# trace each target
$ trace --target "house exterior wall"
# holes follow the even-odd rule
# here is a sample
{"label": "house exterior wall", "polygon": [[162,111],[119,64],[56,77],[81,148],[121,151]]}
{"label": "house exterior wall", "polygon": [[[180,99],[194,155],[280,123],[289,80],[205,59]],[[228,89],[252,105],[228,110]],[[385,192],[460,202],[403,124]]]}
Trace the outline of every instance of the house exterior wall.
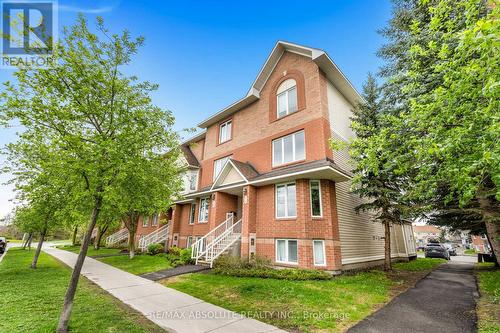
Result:
{"label": "house exterior wall", "polygon": [[[321,189],[322,217],[311,217],[310,178],[296,179],[296,217],[284,219],[275,217],[275,186],[280,183],[261,186],[242,185],[239,193],[214,192],[209,194],[199,194],[211,198],[208,223],[198,223],[200,197],[195,199],[196,213],[194,224],[188,225],[190,203],[177,203],[172,220],[171,236],[178,235],[178,246],[186,246],[187,236],[203,236],[225,220],[227,212],[238,212],[237,219],[242,218],[242,234],[239,252],[242,258],[267,257],[275,266],[309,268],[337,271],[383,259],[384,247],[382,224],[374,223],[367,213],[356,214],[354,208],[361,202],[359,198],[349,193],[349,182],[336,183],[327,179],[320,179]],[[302,130],[305,136],[305,159],[292,164],[297,164],[330,158],[346,170],[350,169],[346,151],[337,152],[330,149],[328,139],[336,134],[342,139],[352,138],[352,132],[349,127],[352,107],[311,59],[294,53],[284,52],[259,94],[259,99],[228,117],[208,127],[204,138],[190,148],[201,163],[199,178],[199,189],[208,189],[213,183],[214,161],[227,156],[244,163],[248,163],[260,174],[281,168],[272,166],[272,140]],[[297,81],[298,111],[276,120],[276,90],[280,83],[289,78]],[[276,262],[276,239],[292,239],[298,242],[298,265],[292,265]],[[313,240],[324,240],[326,266],[315,266],[313,257]],[[405,237],[400,226],[394,226],[392,244],[394,257],[398,257],[405,245]],[[231,140],[218,144],[219,125],[229,119],[233,122]],[[221,184],[237,180],[239,176],[233,172],[228,175]]]}

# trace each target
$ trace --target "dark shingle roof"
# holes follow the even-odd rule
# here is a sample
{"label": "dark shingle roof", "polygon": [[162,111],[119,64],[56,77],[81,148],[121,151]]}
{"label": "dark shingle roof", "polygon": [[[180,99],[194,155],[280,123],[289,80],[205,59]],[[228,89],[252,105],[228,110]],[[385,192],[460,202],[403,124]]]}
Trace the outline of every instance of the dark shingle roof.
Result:
{"label": "dark shingle roof", "polygon": [[181,150],[189,166],[200,167],[200,163],[199,162],[189,147],[190,146],[185,145],[181,145]]}

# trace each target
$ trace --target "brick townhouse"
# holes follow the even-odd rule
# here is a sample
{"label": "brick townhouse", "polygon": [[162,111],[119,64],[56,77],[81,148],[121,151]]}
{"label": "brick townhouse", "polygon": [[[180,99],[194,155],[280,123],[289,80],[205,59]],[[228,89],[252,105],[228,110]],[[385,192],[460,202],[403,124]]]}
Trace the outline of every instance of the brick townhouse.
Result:
{"label": "brick townhouse", "polygon": [[[351,110],[360,97],[349,81],[324,51],[285,42],[277,42],[246,96],[197,124],[204,131],[182,144],[185,187],[182,197],[173,207],[168,228],[167,246],[193,247],[193,257],[200,262],[210,263],[221,254],[228,253],[246,258],[261,257],[268,258],[275,266],[319,269],[338,272],[349,269],[382,263],[384,250],[383,227],[364,213],[357,214],[354,209],[361,200],[349,192],[351,175],[347,151],[331,151],[328,141],[332,137],[346,141],[354,135],[350,127]],[[415,245],[411,224],[392,226],[392,254],[395,260],[404,260],[415,255]]]}

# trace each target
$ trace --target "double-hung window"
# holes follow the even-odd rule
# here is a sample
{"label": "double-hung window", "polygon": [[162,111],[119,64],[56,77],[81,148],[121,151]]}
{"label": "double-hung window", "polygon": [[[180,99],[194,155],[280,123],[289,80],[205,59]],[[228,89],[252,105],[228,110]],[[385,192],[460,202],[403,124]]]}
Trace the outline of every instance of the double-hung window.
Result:
{"label": "double-hung window", "polygon": [[288,183],[286,184],[278,184],[275,188],[275,192],[276,218],[291,218],[296,217],[296,187],[295,183]]}
{"label": "double-hung window", "polygon": [[232,156],[227,156],[220,159],[214,161],[214,167],[213,178],[214,182],[215,180],[222,170],[222,169],[226,163],[231,157]]}
{"label": "double-hung window", "polygon": [[280,263],[293,264],[298,264],[298,247],[297,240],[287,239],[276,239],[276,262]]}
{"label": "double-hung window", "polygon": [[310,183],[310,191],[311,209],[311,213],[312,217],[322,217],[322,213],[321,192],[321,188],[320,181],[318,180],[311,180]]}
{"label": "double-hung window", "polygon": [[152,218],[152,226],[158,226],[158,222],[159,216],[157,213],[155,213]]}
{"label": "double-hung window", "polygon": [[190,191],[194,191],[196,190],[197,180],[197,172],[195,171],[191,171],[189,175],[189,189]]}
{"label": "double-hung window", "polygon": [[232,136],[232,120],[229,120],[225,122],[220,124],[219,129],[219,144],[230,140]]}
{"label": "double-hung window", "polygon": [[199,214],[198,222],[203,223],[208,222],[209,210],[209,203],[210,199],[208,197],[200,199],[200,203]]}
{"label": "double-hung window", "polygon": [[149,222],[149,217],[147,216],[143,216],[143,227],[147,227]]}
{"label": "double-hung window", "polygon": [[195,205],[194,203],[190,205],[189,223],[190,224],[194,224],[195,216]]}
{"label": "double-hung window", "polygon": [[305,158],[305,139],[304,130],[273,140],[272,144],[273,158],[273,166],[276,166],[306,159]]}
{"label": "double-hung window", "polygon": [[325,249],[324,241],[322,240],[313,240],[313,249],[314,265],[317,266],[326,266]]}
{"label": "double-hung window", "polygon": [[186,248],[190,248],[192,246],[193,242],[193,238],[192,236],[188,236],[187,239],[187,243]]}
{"label": "double-hung window", "polygon": [[296,81],[292,79],[288,79],[283,82],[278,88],[277,93],[277,118],[280,118],[297,111],[298,107],[297,106],[297,92]]}

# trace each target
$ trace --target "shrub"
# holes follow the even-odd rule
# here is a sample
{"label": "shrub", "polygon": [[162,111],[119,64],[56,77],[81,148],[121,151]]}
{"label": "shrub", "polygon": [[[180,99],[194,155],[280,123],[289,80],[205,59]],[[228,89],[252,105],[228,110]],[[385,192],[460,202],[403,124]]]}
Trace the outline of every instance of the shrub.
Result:
{"label": "shrub", "polygon": [[156,255],[162,252],[164,248],[162,244],[154,243],[148,245],[147,253],[151,255]]}
{"label": "shrub", "polygon": [[180,254],[182,250],[181,248],[175,246],[168,249],[168,254],[170,254],[174,256],[180,256]]}
{"label": "shrub", "polygon": [[188,264],[192,263],[192,259],[191,257],[192,253],[192,249],[190,248],[185,248],[187,249],[182,249],[180,253],[180,260],[182,264]]}
{"label": "shrub", "polygon": [[332,278],[331,274],[327,272],[316,270],[294,269],[275,269],[270,266],[270,260],[263,258],[257,258],[253,261],[241,260],[243,259],[237,257],[221,256],[215,263],[213,272],[218,275],[222,275],[240,277],[247,277],[268,278],[288,280],[327,280]]}

